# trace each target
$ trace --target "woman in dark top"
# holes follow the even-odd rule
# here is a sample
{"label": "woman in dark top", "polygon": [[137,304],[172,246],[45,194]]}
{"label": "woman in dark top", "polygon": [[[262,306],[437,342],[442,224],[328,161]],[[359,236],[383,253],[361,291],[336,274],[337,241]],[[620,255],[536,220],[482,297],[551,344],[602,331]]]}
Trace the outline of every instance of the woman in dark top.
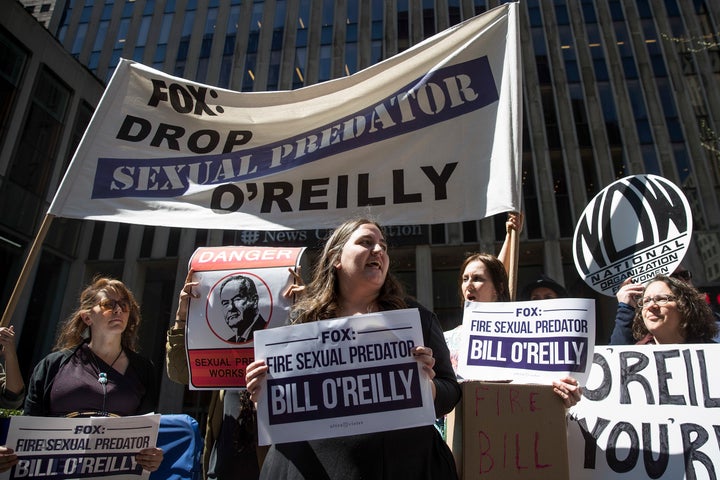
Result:
{"label": "woman in dark top", "polygon": [[[292,321],[299,323],[405,308],[419,308],[425,345],[413,348],[413,354],[431,381],[436,416],[440,417],[450,412],[460,399],[461,391],[452,369],[442,330],[434,314],[406,297],[399,282],[388,273],[389,261],[385,236],[379,224],[365,218],[346,222],[335,230],[327,242],[312,279],[291,314]],[[272,445],[263,464],[260,479],[373,479],[434,479],[451,480],[457,478],[453,455],[435,427],[427,426],[334,438]],[[255,401],[268,369],[263,359],[258,359],[247,368],[247,387]]]}
{"label": "woman in dark top", "polygon": [[717,326],[711,309],[705,300],[705,295],[684,281],[663,275],[657,275],[645,287],[642,297],[637,300],[637,307],[632,328],[634,338],[638,340],[637,344],[671,344],[694,343],[715,343],[713,339],[717,332]]}
{"label": "woman in dark top", "polygon": [[[132,293],[122,282],[109,278],[98,278],[81,293],[79,307],[63,325],[55,346],[55,351],[46,356],[35,368],[30,380],[24,410],[25,415],[42,416],[118,416],[139,415],[153,412],[157,406],[158,395],[152,363],[135,352],[138,328],[141,320],[139,307]],[[164,457],[161,449],[154,447],[141,450],[137,456],[137,461],[145,470],[155,471]]]}

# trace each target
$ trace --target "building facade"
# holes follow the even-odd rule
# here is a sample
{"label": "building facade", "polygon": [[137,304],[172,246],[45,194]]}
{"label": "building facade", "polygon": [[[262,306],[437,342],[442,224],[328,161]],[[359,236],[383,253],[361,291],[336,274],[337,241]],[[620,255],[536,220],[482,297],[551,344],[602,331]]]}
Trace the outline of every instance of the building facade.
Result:
{"label": "building facade", "polygon": [[[523,194],[525,225],[521,235],[518,287],[543,272],[567,286],[572,295],[597,299],[598,344],[607,341],[614,317],[615,299],[598,296],[579,279],[573,263],[572,240],[575,224],[589,201],[605,186],[627,175],[649,173],[663,176],[681,187],[690,201],[694,217],[694,238],[686,261],[697,285],[710,288],[720,285],[720,269],[718,188],[720,184],[720,46],[720,4],[707,0],[523,0],[520,5],[523,81]],[[238,91],[288,90],[352,74],[397,53],[442,30],[503,3],[495,0],[205,0],[57,0],[48,30],[68,53],[106,83],[120,58],[128,58],[180,77]],[[69,313],[81,284],[97,273],[113,274],[127,283],[143,302],[142,350],[162,366],[165,329],[171,324],[190,255],[199,246],[258,244],[318,246],[323,235],[314,231],[291,232],[209,231],[53,219],[54,233],[68,243],[51,262],[47,245],[42,252],[49,271],[33,277],[12,320],[34,335],[31,341],[21,336],[21,346],[44,345],[21,358],[28,366],[47,352],[57,320]],[[391,229],[393,269],[415,297],[437,312],[446,329],[460,322],[461,311],[457,285],[458,269],[467,251],[498,251],[505,235],[504,216],[489,219],[453,224],[407,226]],[[23,193],[9,199],[16,202],[29,193],[42,200],[21,232],[12,222],[16,207],[0,215],[3,233],[17,245],[3,260],[11,272],[19,271],[22,260],[68,161],[47,155],[42,187],[29,178],[17,186],[10,160],[2,159],[2,181]],[[164,411],[179,410],[178,395],[163,395]],[[163,392],[183,392],[163,375]],[[202,394],[188,394],[184,409],[201,402]],[[8,299],[15,276],[3,283],[3,300]],[[19,148],[4,134],[3,153]],[[11,109],[8,118],[23,114]]]}

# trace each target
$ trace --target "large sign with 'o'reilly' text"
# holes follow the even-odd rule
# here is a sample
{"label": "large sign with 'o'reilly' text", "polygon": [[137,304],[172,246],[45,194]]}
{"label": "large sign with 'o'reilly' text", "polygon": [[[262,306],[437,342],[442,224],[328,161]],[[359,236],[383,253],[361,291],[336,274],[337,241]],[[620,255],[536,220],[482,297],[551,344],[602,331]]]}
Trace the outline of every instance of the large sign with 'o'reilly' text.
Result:
{"label": "large sign with 'o'reilly' text", "polygon": [[652,175],[635,175],[618,180],[604,189],[589,203],[579,220],[574,233],[573,246],[574,261],[578,272],[588,285],[598,292],[613,296],[626,278],[632,277],[635,282],[645,283],[658,274],[670,275],[681,262],[690,243],[692,230],[692,217],[687,199],[677,186],[663,177]]}

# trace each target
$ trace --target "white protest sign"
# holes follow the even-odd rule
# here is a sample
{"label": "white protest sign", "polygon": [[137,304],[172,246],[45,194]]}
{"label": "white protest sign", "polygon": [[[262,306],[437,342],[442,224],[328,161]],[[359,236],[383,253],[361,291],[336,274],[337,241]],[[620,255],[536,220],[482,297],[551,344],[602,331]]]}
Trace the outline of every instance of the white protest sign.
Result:
{"label": "white protest sign", "polygon": [[336,437],[434,424],[435,414],[430,381],[411,354],[411,348],[424,344],[418,309],[404,309],[302,324],[257,332],[255,343],[255,357],[265,359],[269,369],[257,406],[259,445]]}
{"label": "white protest sign", "polygon": [[676,345],[647,345],[616,347],[596,347],[593,366],[581,401],[570,410],[569,435],[569,453],[571,478],[579,480],[647,479],[718,479],[720,474],[720,378],[712,368],[720,364],[720,344],[697,345],[680,344]]}
{"label": "white protest sign", "polygon": [[523,383],[549,383],[566,374],[573,376],[582,385],[587,377],[591,363],[595,337],[595,312],[594,299],[553,299],[527,302],[466,302],[464,313],[458,360],[458,375],[469,380],[511,380]]}
{"label": "white protest sign", "polygon": [[186,332],[191,389],[222,389],[243,387],[245,383],[245,367],[253,361],[253,337],[258,330],[286,325],[288,314],[293,299],[284,297],[283,293],[294,282],[288,268],[296,269],[299,264],[304,248],[289,248],[229,246],[198,248],[190,259],[190,268],[194,271],[193,280],[200,283],[195,290],[201,296],[190,301]]}
{"label": "white protest sign", "polygon": [[689,246],[692,233],[692,213],[688,202],[681,189],[665,178],[653,175],[635,175],[618,180],[604,189],[588,204],[576,226],[573,242],[573,256],[578,273],[590,287],[602,294],[613,296],[626,278],[631,277],[638,283],[645,283],[658,274],[670,275],[681,262]]}
{"label": "white protest sign", "polygon": [[136,463],[135,456],[141,449],[156,447],[160,416],[156,415],[113,417],[67,418],[21,416],[11,417],[6,446],[15,450],[19,458],[18,463],[8,471],[0,474],[1,479],[72,479],[111,478],[119,480],[148,479],[150,474]]}

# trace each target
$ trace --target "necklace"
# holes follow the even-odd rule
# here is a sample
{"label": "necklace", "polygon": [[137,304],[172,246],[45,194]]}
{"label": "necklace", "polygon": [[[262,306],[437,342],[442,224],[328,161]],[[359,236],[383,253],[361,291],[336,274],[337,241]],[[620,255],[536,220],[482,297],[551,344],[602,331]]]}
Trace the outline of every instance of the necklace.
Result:
{"label": "necklace", "polygon": [[[108,383],[107,373],[100,370],[99,366],[97,362],[97,356],[88,345],[88,349],[90,350],[91,354],[91,359],[98,373],[98,382],[101,384],[103,392],[103,397],[102,408],[100,412],[99,412],[101,416],[108,416],[108,412],[106,412],[107,382]],[[124,351],[122,347],[121,347],[120,351],[111,364],[109,365],[111,369],[120,357]]]}
{"label": "necklace", "polygon": [[[88,348],[91,351],[93,363],[98,373],[98,382],[104,385],[107,383],[107,373],[102,371],[101,370],[97,362],[97,358],[99,358],[92,349],[89,345]],[[114,365],[120,357],[124,351],[122,347],[119,352],[113,361],[109,365],[112,370]]]}

